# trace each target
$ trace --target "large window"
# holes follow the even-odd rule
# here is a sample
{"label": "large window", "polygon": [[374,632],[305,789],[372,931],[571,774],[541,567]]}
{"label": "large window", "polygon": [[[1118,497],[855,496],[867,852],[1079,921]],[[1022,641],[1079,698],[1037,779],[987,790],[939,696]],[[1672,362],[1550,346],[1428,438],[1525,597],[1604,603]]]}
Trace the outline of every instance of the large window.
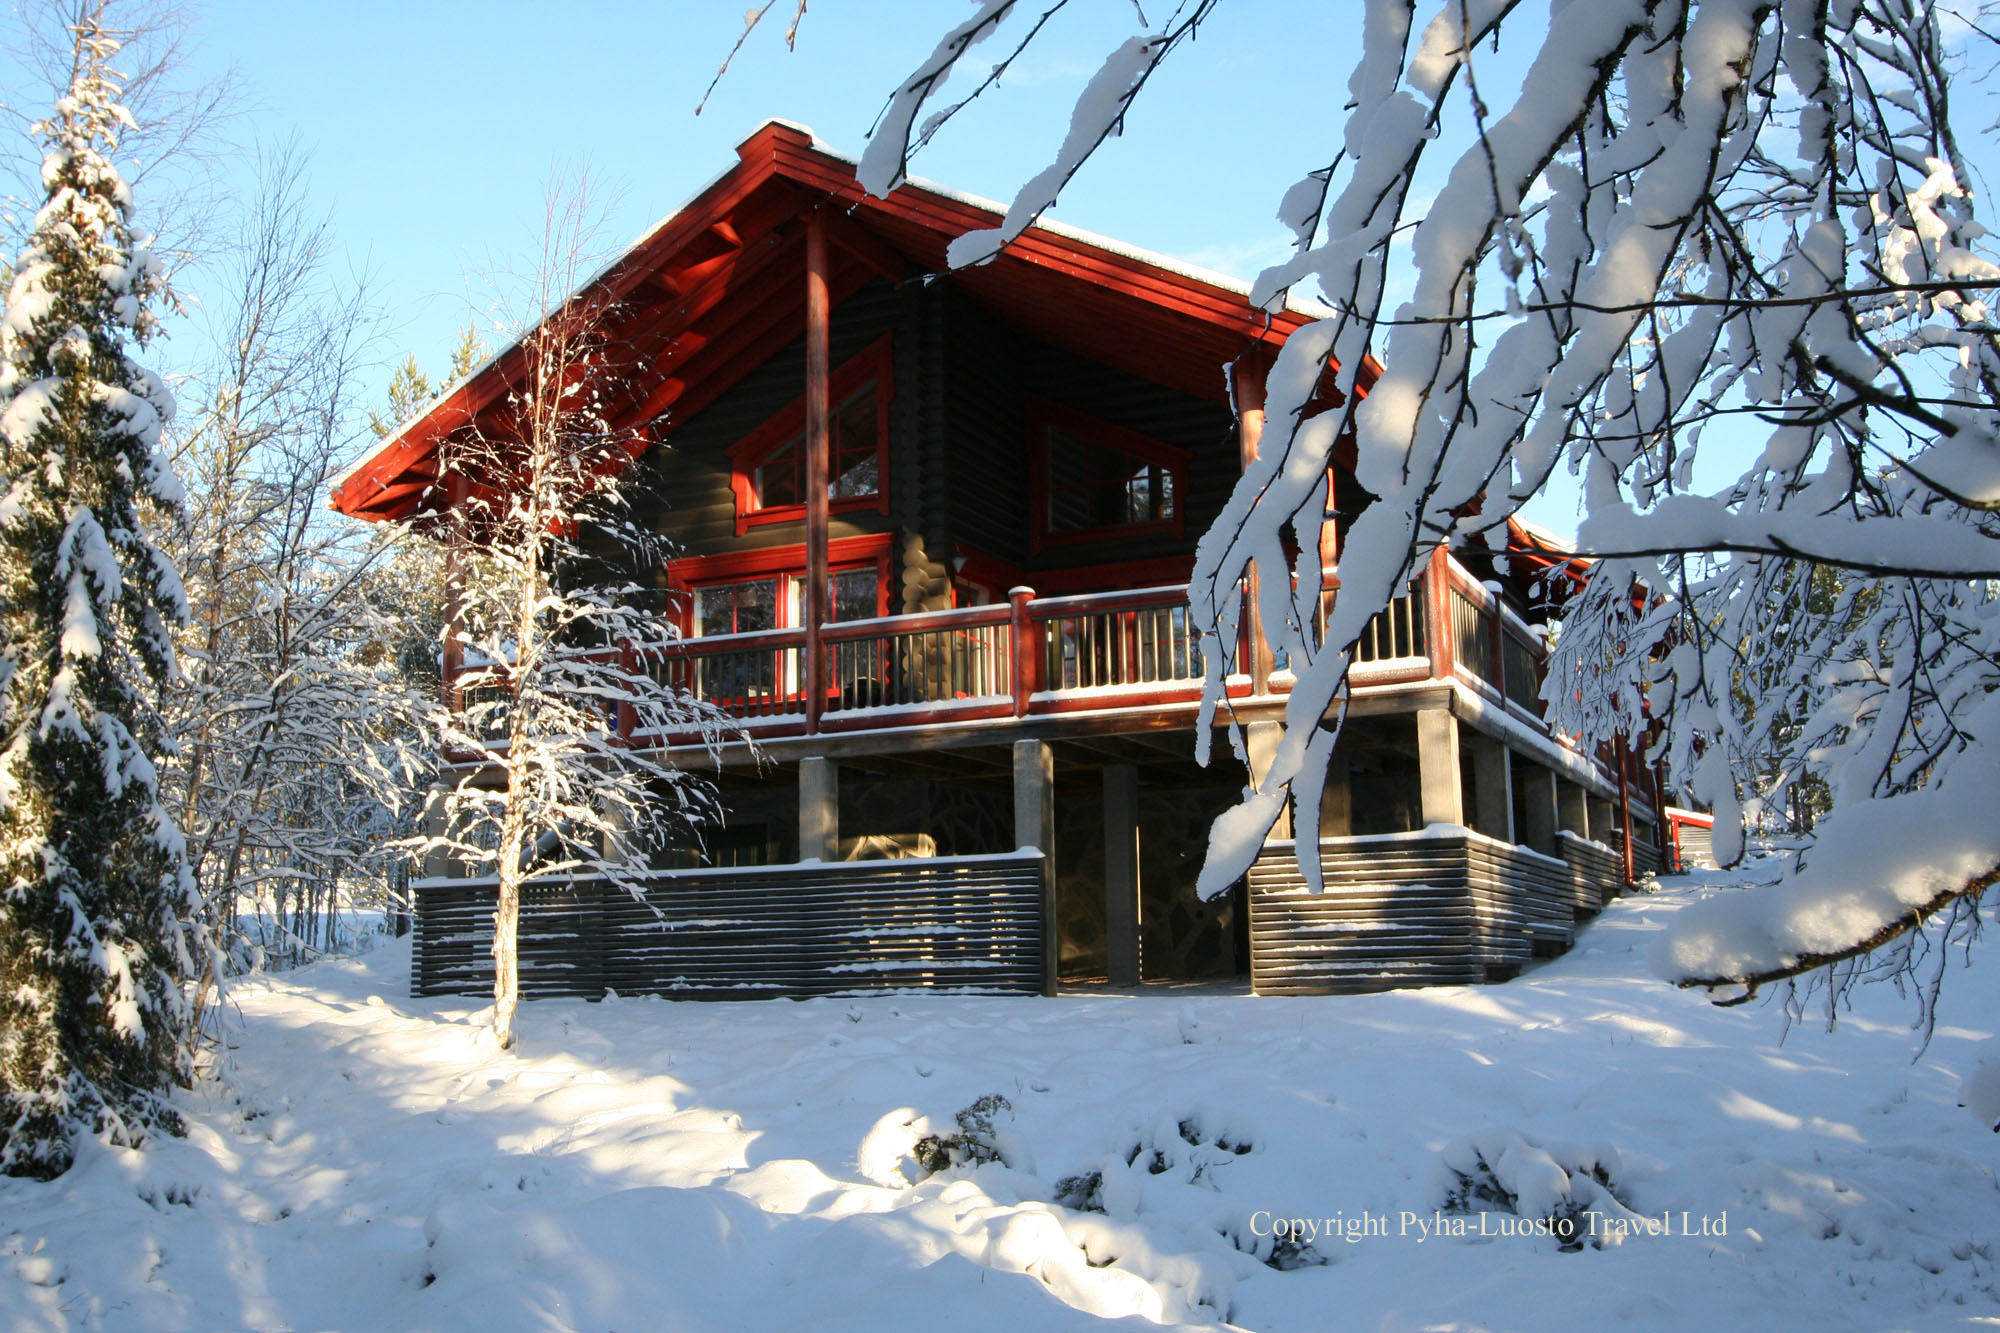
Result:
{"label": "large window", "polygon": [[[893,393],[891,339],[886,335],[833,371],[830,382],[828,498],[831,513],[871,508],[887,512],[888,409]],[[729,449],[738,534],[757,524],[803,521],[806,503],[805,403],[803,395]]]}
{"label": "large window", "polygon": [[[785,572],[762,577],[704,584],[692,589],[694,602],[691,630],[697,636],[747,633],[802,625],[806,616],[803,604],[806,580],[802,572]],[[835,621],[873,618],[881,613],[881,579],[874,561],[865,565],[829,572],[829,617]]]}
{"label": "large window", "polygon": [[[805,546],[792,545],[711,557],[671,561],[667,573],[681,611],[683,632],[692,639],[798,629],[805,624]],[[776,701],[797,699],[803,687],[803,659],[796,642],[704,653],[695,660],[690,686],[700,697],[729,707],[768,711]],[[837,539],[829,544],[829,612],[833,621],[865,619],[885,614],[892,537],[887,533]]]}
{"label": "large window", "polygon": [[1184,535],[1188,453],[1056,404],[1033,400],[1029,406],[1029,451],[1034,483],[1034,544],[1151,533]]}
{"label": "large window", "polygon": [[[805,547],[797,544],[711,557],[670,561],[668,576],[683,609],[683,632],[690,636],[741,634],[800,627],[805,623]],[[829,545],[829,602],[831,619],[838,621],[871,618],[886,613],[889,561],[893,538],[888,533],[834,539]]]}

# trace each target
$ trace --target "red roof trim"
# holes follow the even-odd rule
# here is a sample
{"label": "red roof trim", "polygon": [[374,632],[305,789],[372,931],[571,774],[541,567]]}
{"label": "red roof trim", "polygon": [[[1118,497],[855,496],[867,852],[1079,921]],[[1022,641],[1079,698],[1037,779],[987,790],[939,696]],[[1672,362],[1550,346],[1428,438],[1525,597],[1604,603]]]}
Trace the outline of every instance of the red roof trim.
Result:
{"label": "red roof trim", "polygon": [[[883,201],[861,191],[852,164],[815,148],[809,133],[772,121],[738,145],[739,163],[608,267],[593,283],[615,302],[651,280],[661,281],[668,306],[680,305],[668,321],[649,321],[645,328],[671,347],[675,327],[682,331],[733,293],[734,264],[760,266],[750,248],[772,237],[784,214],[799,207],[780,191],[752,207],[761,189],[778,181],[839,201],[850,215],[836,243],[851,259],[850,292],[897,260],[908,247],[882,241],[865,224],[872,220],[889,229],[916,230],[939,257],[951,236],[998,223],[997,212],[914,185],[902,186]],[[1167,310],[1231,337],[1276,345],[1310,318],[1288,309],[1272,314],[1252,309],[1241,294],[1059,232],[1032,226],[995,260],[1078,281],[1135,309]],[[519,344],[501,353],[422,416],[392,437],[333,489],[333,508],[370,521],[405,516],[438,494],[428,486],[439,442],[503,400],[507,385],[522,371]],[[691,352],[642,402],[661,398],[690,415],[733,381],[718,372],[726,368],[741,376],[745,354],[768,346],[780,331],[774,327],[724,352],[711,343],[718,364],[701,366],[704,392],[692,392],[690,371],[703,352]],[[673,260],[684,255],[692,261],[674,272]]]}

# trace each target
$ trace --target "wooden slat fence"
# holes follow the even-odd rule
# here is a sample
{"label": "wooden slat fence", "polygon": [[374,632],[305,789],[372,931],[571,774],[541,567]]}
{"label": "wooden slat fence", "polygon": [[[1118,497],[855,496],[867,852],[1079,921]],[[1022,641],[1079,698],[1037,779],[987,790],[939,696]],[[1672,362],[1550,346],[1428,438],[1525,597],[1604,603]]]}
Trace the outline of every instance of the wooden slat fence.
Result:
{"label": "wooden slat fence", "polygon": [[1325,892],[1308,893],[1288,842],[1269,845],[1250,870],[1252,986],[1258,994],[1362,993],[1425,984],[1474,984],[1511,975],[1536,955],[1561,952],[1572,940],[1578,871],[1573,865],[1523,849],[1460,833],[1435,836],[1327,839],[1320,846]]}
{"label": "wooden slat fence", "polygon": [[[524,889],[520,934],[521,984],[524,997],[599,997],[606,991],[720,999],[843,994],[901,988],[937,988],[1039,994],[1043,984],[1042,860],[1038,854],[999,855],[661,873],[649,885],[644,903],[601,879],[533,882]],[[418,995],[491,994],[494,880],[418,880],[413,988]]]}
{"label": "wooden slat fence", "polygon": [[1582,919],[1600,911],[1604,903],[1619,892],[1623,878],[1623,857],[1616,848],[1579,837],[1568,830],[1559,830],[1556,837],[1561,857],[1574,873],[1574,901],[1577,918]]}

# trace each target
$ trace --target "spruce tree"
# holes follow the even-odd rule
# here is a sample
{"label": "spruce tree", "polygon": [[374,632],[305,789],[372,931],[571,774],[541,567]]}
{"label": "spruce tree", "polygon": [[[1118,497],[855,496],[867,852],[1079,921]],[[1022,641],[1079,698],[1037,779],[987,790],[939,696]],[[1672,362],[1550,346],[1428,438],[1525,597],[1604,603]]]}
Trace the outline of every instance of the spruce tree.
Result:
{"label": "spruce tree", "polygon": [[170,631],[186,614],[178,573],[147,535],[148,517],[177,511],[182,494],[158,443],[174,405],[167,385],[128,356],[157,330],[153,307],[167,296],[159,261],[131,232],[131,193],[110,158],[133,119],[120,103],[121,78],[108,65],[119,45],[94,13],[76,26],[72,82],[37,132],[44,142],[46,201],[16,262],[0,320],[0,1171],[48,1179],[67,1170],[84,1135],[128,1146],[179,1127],[167,1093],[186,1074],[185,1012],[180,980],[189,970],[185,924],[193,896],[179,830],[158,801],[153,757],[158,729],[148,701],[174,670]]}

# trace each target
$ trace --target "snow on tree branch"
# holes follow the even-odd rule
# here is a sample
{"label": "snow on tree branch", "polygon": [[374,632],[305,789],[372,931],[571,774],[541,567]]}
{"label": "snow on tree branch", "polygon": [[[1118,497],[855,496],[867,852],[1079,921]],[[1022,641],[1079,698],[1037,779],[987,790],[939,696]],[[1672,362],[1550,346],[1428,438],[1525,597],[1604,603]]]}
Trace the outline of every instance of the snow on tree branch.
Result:
{"label": "snow on tree branch", "polygon": [[[1952,121],[1954,57],[1937,4],[1870,0],[1832,7],[1758,0],[1612,0],[1554,5],[1547,21],[1507,2],[1373,0],[1363,10],[1344,123],[1316,153],[1310,117],[1287,125],[1307,168],[1277,210],[1298,250],[1259,276],[1251,300],[1265,308],[1297,291],[1336,312],[1293,336],[1268,376],[1263,450],[1200,545],[1190,601],[1203,624],[1211,711],[1232,663],[1241,584],[1254,575],[1265,632],[1295,671],[1282,745],[1260,787],[1216,823],[1201,889],[1216,894],[1242,875],[1289,804],[1302,848],[1316,845],[1319,800],[1356,640],[1438,545],[1477,540],[1566,467],[1584,479],[1583,554],[1599,556],[1590,597],[1573,612],[1548,692],[1556,726],[1597,739],[1659,728],[1653,751],[1717,818],[1718,849],[1735,856],[1766,795],[1819,782],[1831,793],[1818,847],[1773,891],[1686,912],[1657,961],[1671,979],[1700,985],[1782,975],[1914,928],[1940,905],[1983,892],[2000,860],[1999,826],[1974,807],[2000,741],[1985,699],[2000,685],[1994,581],[2000,573],[2000,358],[1988,296],[2000,274],[1981,238]],[[1035,215],[1120,121],[1149,68],[1136,53],[1200,11],[1184,5],[1175,20],[1123,43],[1082,98],[1056,163],[1018,197],[1008,227]],[[869,150],[864,181],[878,192],[897,183],[922,104],[1012,6],[988,2],[904,83]],[[1316,630],[1323,477],[1336,441],[1351,435],[1368,504],[1344,534],[1339,596],[1322,634]],[[953,261],[977,262],[1013,231],[962,239]],[[1799,596],[1818,568],[1837,577],[1837,606]],[[1330,382],[1342,405],[1308,419],[1306,404]],[[1630,652],[1593,651],[1591,635],[1616,629]],[[1354,391],[1368,357],[1382,369],[1365,398]]]}

